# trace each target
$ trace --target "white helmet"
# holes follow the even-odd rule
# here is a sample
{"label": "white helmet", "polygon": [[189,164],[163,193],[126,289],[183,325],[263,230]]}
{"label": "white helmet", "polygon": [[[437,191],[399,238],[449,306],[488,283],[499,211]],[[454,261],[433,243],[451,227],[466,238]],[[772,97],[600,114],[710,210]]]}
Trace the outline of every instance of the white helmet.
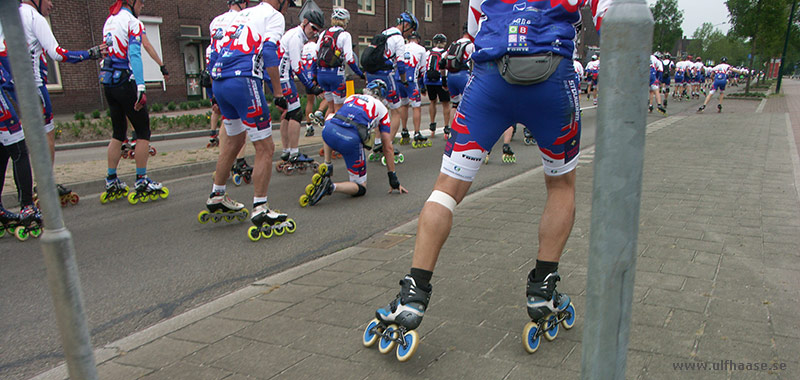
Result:
{"label": "white helmet", "polygon": [[331,19],[336,19],[340,20],[349,21],[350,19],[350,15],[348,10],[344,8],[334,8],[331,15]]}

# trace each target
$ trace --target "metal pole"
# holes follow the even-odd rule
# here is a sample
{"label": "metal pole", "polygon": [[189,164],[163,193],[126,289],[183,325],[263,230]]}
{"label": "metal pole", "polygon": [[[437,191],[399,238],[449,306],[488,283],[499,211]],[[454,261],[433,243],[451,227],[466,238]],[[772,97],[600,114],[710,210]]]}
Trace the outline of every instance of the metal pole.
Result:
{"label": "metal pole", "polygon": [[31,62],[20,20],[17,1],[3,0],[0,3],[0,23],[3,27],[18,96],[18,104],[27,143],[30,148],[31,160],[38,186],[38,193],[43,215],[45,228],[41,241],[50,289],[70,378],[96,380],[97,374],[77,270],[74,246],[70,232],[65,228],[52,169],[50,153],[46,139],[40,101],[34,82]]}
{"label": "metal pole", "polygon": [[603,20],[601,38],[602,60],[599,91],[598,125],[596,145],[587,285],[587,299],[582,351],[582,368],[581,379],[624,379],[630,327],[635,266],[647,113],[650,56],[654,22],[645,0],[617,0],[610,7]]}
{"label": "metal pole", "polygon": [[786,54],[788,47],[789,37],[790,39],[791,28],[797,4],[797,0],[794,0],[792,6],[789,17],[783,50],[781,58],[781,63],[779,67],[778,78],[776,86],[776,93],[780,93],[781,86],[782,82],[782,78],[784,70],[784,66],[786,58]]}

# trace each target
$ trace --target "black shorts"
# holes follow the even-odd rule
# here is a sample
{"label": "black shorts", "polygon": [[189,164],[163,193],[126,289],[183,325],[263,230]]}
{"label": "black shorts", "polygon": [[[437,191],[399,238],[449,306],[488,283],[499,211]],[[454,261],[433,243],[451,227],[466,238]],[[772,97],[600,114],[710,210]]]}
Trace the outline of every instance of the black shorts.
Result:
{"label": "black shorts", "polygon": [[126,138],[127,123],[126,118],[130,121],[136,134],[139,139],[150,140],[150,122],[147,107],[144,107],[138,111],[134,111],[134,106],[137,100],[137,90],[135,82],[131,81],[127,82],[119,86],[112,87],[108,86],[104,86],[105,95],[108,102],[113,131],[113,138],[123,142]]}
{"label": "black shorts", "polygon": [[450,96],[449,91],[443,89],[442,85],[427,85],[428,98],[432,101],[436,101],[437,99],[442,102],[450,102]]}

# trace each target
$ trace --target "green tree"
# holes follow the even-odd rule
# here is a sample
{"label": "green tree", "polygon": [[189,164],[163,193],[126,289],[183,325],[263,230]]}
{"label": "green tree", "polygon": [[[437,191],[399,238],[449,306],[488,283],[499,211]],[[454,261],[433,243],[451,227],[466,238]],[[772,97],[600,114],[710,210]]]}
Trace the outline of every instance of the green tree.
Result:
{"label": "green tree", "polygon": [[678,8],[677,0],[659,0],[650,8],[654,21],[653,48],[658,51],[671,51],[678,40],[682,38],[683,32],[681,25],[683,21],[683,11]]}

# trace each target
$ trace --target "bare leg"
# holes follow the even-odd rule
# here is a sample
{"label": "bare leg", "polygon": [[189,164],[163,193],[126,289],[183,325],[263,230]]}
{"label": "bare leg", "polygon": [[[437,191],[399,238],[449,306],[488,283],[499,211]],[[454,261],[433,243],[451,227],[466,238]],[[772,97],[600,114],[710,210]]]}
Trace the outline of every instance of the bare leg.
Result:
{"label": "bare leg", "polygon": [[[236,154],[243,146],[246,140],[246,134],[244,132],[234,136],[227,136],[223,139],[220,140],[220,151],[216,168],[214,183],[216,185],[225,185],[235,158]],[[223,126],[221,135],[226,132]]]}
{"label": "bare leg", "polygon": [[412,108],[413,118],[414,128],[415,132],[420,132],[421,116],[421,107],[414,107]]}
{"label": "bare leg", "polygon": [[112,168],[117,169],[118,165],[121,158],[121,151],[122,141],[112,138],[109,143],[108,148],[107,154],[108,168]]}
{"label": "bare leg", "polygon": [[575,193],[576,173],[574,170],[560,176],[545,176],[545,182],[548,194],[541,220],[539,230],[539,243],[538,260],[554,262],[558,262],[573,226],[575,214]]}
{"label": "bare leg", "polygon": [[135,152],[135,160],[137,168],[146,168],[149,157],[149,140],[137,139],[136,143]]}
{"label": "bare leg", "polygon": [[272,137],[269,138],[253,142],[256,152],[255,161],[253,165],[253,173],[254,197],[266,197],[269,184],[271,177],[272,158],[274,151],[274,142]]}

